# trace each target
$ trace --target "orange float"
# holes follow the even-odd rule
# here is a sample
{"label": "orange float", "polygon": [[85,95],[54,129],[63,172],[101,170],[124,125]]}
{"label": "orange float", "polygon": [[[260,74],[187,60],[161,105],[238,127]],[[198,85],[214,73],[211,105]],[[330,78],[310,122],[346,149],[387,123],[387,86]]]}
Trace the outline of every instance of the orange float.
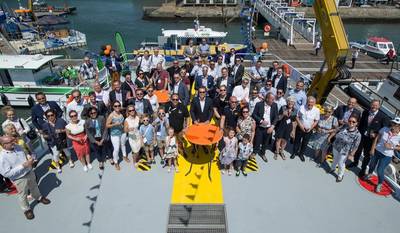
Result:
{"label": "orange float", "polygon": [[267,42],[263,42],[261,46],[261,49],[267,49],[268,47],[268,43]]}
{"label": "orange float", "polygon": [[291,70],[288,64],[283,64],[282,67],[283,72],[288,76],[290,76],[291,72]]}
{"label": "orange float", "polygon": [[185,136],[188,141],[193,144],[200,145],[211,145],[215,144],[220,141],[223,136],[223,131],[218,127],[214,125],[201,123],[199,124],[193,124],[188,127],[185,133]]}
{"label": "orange float", "polygon": [[167,103],[169,100],[169,92],[165,90],[157,90],[155,91],[154,92],[154,93],[157,97],[159,103]]}
{"label": "orange float", "polygon": [[106,49],[105,51],[104,49],[104,54],[107,55],[111,54],[110,53],[110,50]]}

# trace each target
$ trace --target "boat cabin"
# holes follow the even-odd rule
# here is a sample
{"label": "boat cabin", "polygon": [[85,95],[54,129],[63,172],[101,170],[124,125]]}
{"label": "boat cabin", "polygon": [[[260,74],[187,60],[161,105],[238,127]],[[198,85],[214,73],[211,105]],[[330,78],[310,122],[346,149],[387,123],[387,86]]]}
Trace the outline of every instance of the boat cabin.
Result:
{"label": "boat cabin", "polygon": [[368,53],[368,51],[378,53],[376,54],[386,55],[390,49],[395,49],[393,43],[386,38],[382,37],[369,37],[366,42],[366,47]]}
{"label": "boat cabin", "polygon": [[54,75],[53,66],[52,60],[62,57],[62,55],[43,55],[39,54],[37,55],[0,55],[0,86],[36,86],[47,85],[48,79],[54,79]]}

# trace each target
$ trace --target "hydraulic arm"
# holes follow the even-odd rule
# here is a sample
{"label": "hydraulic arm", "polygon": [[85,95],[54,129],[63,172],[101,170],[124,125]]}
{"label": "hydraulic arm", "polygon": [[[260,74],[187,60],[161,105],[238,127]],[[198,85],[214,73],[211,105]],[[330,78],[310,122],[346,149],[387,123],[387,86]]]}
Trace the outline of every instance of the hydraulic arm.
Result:
{"label": "hydraulic arm", "polygon": [[[320,26],[322,37],[322,43],[321,41],[325,59],[324,64],[319,73],[317,72],[308,92],[309,95],[314,95],[319,103],[323,103],[333,87],[332,80],[347,78],[350,78],[350,73],[345,65],[346,57],[348,53],[349,47],[346,34],[334,0],[315,0],[313,7],[315,12],[316,18]],[[327,71],[323,71],[325,64],[327,65]]]}

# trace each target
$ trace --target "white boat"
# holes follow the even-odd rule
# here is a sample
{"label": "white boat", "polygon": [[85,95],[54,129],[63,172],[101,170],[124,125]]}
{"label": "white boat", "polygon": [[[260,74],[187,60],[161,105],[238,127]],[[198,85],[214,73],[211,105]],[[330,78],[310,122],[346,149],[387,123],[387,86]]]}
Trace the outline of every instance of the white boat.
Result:
{"label": "white boat", "polygon": [[232,47],[238,52],[245,52],[246,48],[245,44],[235,44],[227,43],[224,41],[228,33],[226,32],[214,31],[213,29],[200,25],[199,21],[195,20],[193,28],[189,28],[184,30],[168,30],[162,29],[162,36],[158,36],[157,42],[153,41],[151,42],[145,41],[140,44],[140,48],[138,50],[134,50],[134,55],[140,54],[145,50],[149,50],[151,55],[154,48],[159,48],[162,50],[160,52],[166,56],[167,61],[171,61],[177,58],[180,59],[184,58],[183,53],[185,47],[188,43],[189,40],[193,40],[194,44],[196,45],[200,44],[203,38],[207,39],[207,42],[210,46],[210,53],[212,56],[216,55],[216,47],[225,47],[226,51],[229,51]]}
{"label": "white boat", "polygon": [[[56,101],[63,104],[67,101],[67,97],[73,89],[79,89],[84,93],[89,91],[89,87],[69,86],[62,77],[61,77],[55,72],[58,68],[53,65],[53,60],[62,57],[62,55],[39,55],[0,55],[0,79],[1,101],[0,105],[4,105],[8,104],[14,106],[29,106],[33,100],[32,97],[39,91],[46,93],[48,100]],[[103,68],[99,74],[99,80],[105,84],[108,76],[107,69]]]}
{"label": "white boat", "polygon": [[392,49],[396,52],[394,47],[393,42],[392,42],[386,38],[382,37],[369,37],[366,41],[365,43],[354,42],[350,42],[350,47],[360,49],[362,53],[363,52],[372,57],[379,59],[384,58],[389,51],[391,49]]}

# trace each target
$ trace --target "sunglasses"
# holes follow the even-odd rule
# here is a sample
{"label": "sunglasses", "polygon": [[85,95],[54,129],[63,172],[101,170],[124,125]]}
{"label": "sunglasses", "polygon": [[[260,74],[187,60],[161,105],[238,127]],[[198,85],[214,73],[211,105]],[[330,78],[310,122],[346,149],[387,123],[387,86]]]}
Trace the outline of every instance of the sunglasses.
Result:
{"label": "sunglasses", "polygon": [[258,94],[258,92],[254,92],[251,94]]}
{"label": "sunglasses", "polygon": [[148,119],[144,119],[143,122],[148,122],[149,120]]}
{"label": "sunglasses", "polygon": [[220,89],[220,91],[227,91],[224,89]]}
{"label": "sunglasses", "polygon": [[358,123],[355,121],[347,121],[350,123]]}
{"label": "sunglasses", "polygon": [[206,93],[205,91],[200,91],[202,92],[198,92],[201,94]]}
{"label": "sunglasses", "polygon": [[150,89],[146,90],[149,92],[153,92],[155,90]]}
{"label": "sunglasses", "polygon": [[74,115],[70,115],[70,118],[78,117],[77,116],[75,113]]}
{"label": "sunglasses", "polygon": [[157,114],[161,115],[165,115],[165,113],[163,112]]}
{"label": "sunglasses", "polygon": [[172,101],[178,101],[180,99],[174,98],[173,97]]}
{"label": "sunglasses", "polygon": [[249,113],[249,111],[241,111],[244,113]]}
{"label": "sunglasses", "polygon": [[49,117],[53,117],[55,115],[53,114],[49,114],[45,116]]}
{"label": "sunglasses", "polygon": [[45,98],[37,98],[37,101],[45,100]]}
{"label": "sunglasses", "polygon": [[121,105],[115,105],[112,107],[121,107]]}
{"label": "sunglasses", "polygon": [[128,112],[135,112],[135,109],[129,109]]}
{"label": "sunglasses", "polygon": [[238,103],[238,101],[230,101],[230,103]]}
{"label": "sunglasses", "polygon": [[267,82],[266,86],[272,86],[272,84],[268,84]]}
{"label": "sunglasses", "polygon": [[138,93],[135,95],[139,96],[143,96],[143,93]]}
{"label": "sunglasses", "polygon": [[97,111],[94,111],[89,113],[91,114],[94,115],[92,114],[97,114]]}
{"label": "sunglasses", "polygon": [[82,96],[78,95],[80,96],[75,96],[72,98],[80,98]]}

